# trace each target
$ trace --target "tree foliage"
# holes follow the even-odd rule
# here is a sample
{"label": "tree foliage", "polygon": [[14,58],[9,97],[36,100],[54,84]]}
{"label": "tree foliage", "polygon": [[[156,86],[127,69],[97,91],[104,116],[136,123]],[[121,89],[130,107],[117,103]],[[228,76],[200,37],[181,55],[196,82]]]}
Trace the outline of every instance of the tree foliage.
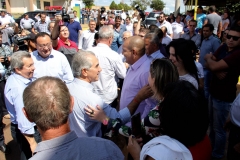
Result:
{"label": "tree foliage", "polygon": [[165,3],[161,0],[152,0],[151,5],[150,3],[150,8],[154,9],[155,10],[162,11],[164,9],[165,5]]}
{"label": "tree foliage", "polygon": [[81,1],[85,4],[85,8],[92,8],[90,7],[94,6],[94,0],[83,0]]}
{"label": "tree foliage", "polygon": [[125,3],[119,2],[121,3],[117,4],[113,1],[112,1],[109,7],[110,9],[115,10],[120,10],[124,9],[125,11],[130,10],[131,10],[131,7],[129,6]]}
{"label": "tree foliage", "polygon": [[118,5],[113,1],[112,1],[109,7],[109,8],[113,10],[117,9]]}
{"label": "tree foliage", "polygon": [[148,5],[149,7],[151,0],[130,0],[131,2],[132,9],[133,7],[134,9],[136,5],[138,5],[140,9],[144,11],[145,9],[146,11],[147,7]]}

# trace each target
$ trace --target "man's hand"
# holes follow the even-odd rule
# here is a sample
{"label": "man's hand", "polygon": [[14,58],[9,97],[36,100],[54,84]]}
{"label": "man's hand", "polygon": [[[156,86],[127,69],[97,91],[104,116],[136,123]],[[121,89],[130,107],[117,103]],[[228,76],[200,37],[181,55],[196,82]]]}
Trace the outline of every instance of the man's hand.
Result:
{"label": "man's hand", "polygon": [[135,97],[137,100],[141,102],[142,101],[152,96],[153,94],[153,92],[150,86],[149,85],[145,85],[147,86],[142,87],[139,91]]}
{"label": "man's hand", "polygon": [[217,77],[220,81],[221,80],[225,78],[227,74],[227,72],[223,72],[222,71],[218,72],[214,72],[214,73]]}
{"label": "man's hand", "polygon": [[240,153],[240,143],[239,143],[235,145],[234,148],[236,152]]}
{"label": "man's hand", "polygon": [[139,19],[137,20],[141,22],[142,20],[142,19],[138,13],[137,19]]}
{"label": "man's hand", "polygon": [[30,146],[30,148],[32,152],[33,154],[37,146],[37,141],[36,143],[35,139],[33,135],[28,135],[24,134],[24,136],[28,142]]}
{"label": "man's hand", "polygon": [[213,55],[210,53],[208,54],[206,54],[204,58],[207,62],[208,59],[212,59]]}
{"label": "man's hand", "polygon": [[139,160],[140,158],[140,156],[141,148],[136,139],[137,138],[135,138],[132,136],[130,136],[128,141],[128,145],[127,148],[129,153],[130,153],[134,160]]}

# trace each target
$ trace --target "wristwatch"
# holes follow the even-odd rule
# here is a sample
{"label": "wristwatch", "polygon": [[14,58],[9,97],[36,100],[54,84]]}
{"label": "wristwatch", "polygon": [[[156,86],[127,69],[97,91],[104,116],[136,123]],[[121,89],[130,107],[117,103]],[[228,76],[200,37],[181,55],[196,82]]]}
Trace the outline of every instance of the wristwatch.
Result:
{"label": "wristwatch", "polygon": [[106,118],[102,121],[103,125],[108,125],[109,119],[108,117]]}

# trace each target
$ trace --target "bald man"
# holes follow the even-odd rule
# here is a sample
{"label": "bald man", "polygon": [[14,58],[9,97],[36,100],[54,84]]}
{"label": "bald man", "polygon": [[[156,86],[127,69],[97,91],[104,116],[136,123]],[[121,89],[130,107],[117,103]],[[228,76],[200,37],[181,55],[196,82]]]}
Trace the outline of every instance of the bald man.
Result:
{"label": "bald man", "polygon": [[[123,42],[128,38],[132,36],[133,36],[131,31],[127,31],[123,32],[123,38],[122,36]],[[122,53],[123,49],[122,48],[123,45],[121,45],[118,49],[117,51],[118,53],[121,57],[123,61],[124,62],[125,62],[125,58]]]}
{"label": "bald man", "polygon": [[[134,98],[135,96],[141,88],[148,84],[148,78],[150,66],[151,61],[150,60],[145,53],[145,49],[144,40],[139,36],[134,36],[127,39],[126,39],[123,45],[123,54],[126,60],[126,63],[130,64],[131,66],[128,70],[127,74],[124,80],[121,96],[120,101],[120,109],[124,109]],[[138,107],[138,108],[134,114],[140,112],[142,118],[146,116],[152,108],[156,106],[156,102],[153,99],[149,98],[143,101],[142,101]]]}
{"label": "bald man", "polygon": [[167,46],[172,40],[172,38],[168,35],[167,34],[167,28],[164,26],[160,28],[163,32],[163,36],[162,43],[163,44]]}

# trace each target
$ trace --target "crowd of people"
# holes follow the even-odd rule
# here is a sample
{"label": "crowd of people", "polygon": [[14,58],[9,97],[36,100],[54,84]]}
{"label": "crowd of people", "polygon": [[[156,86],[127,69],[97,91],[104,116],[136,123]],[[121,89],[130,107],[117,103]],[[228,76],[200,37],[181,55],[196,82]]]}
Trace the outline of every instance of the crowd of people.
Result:
{"label": "crowd of people", "polygon": [[[0,117],[9,118],[11,122],[11,137],[16,141],[21,152],[21,160],[29,159],[33,160],[76,159],[105,159],[118,160],[123,159],[146,160],[158,159],[207,160],[222,159],[225,155],[225,148],[228,140],[227,153],[227,160],[240,160],[240,94],[236,95],[238,81],[240,73],[240,21],[238,12],[231,16],[226,8],[221,17],[214,6],[210,6],[206,15],[203,11],[203,7],[199,6],[195,21],[192,12],[188,11],[186,16],[178,14],[175,18],[173,14],[168,17],[162,12],[156,17],[157,23],[149,26],[143,25],[140,15],[136,12],[130,19],[123,10],[120,15],[116,15],[112,12],[94,10],[88,22],[89,29],[83,31],[75,10],[69,13],[69,21],[63,21],[61,15],[57,13],[54,21],[50,21],[49,17],[44,13],[37,14],[38,22],[33,21],[26,14],[20,23],[20,27],[6,11],[1,11],[0,54]],[[4,141],[3,129],[4,125],[0,120],[0,150],[6,154],[10,154],[14,152]],[[112,142],[109,137],[124,137],[128,150],[127,155],[116,141]],[[131,119],[139,114],[138,129]],[[86,15],[89,10],[85,10],[80,13]],[[231,131],[227,140],[227,130]]]}

